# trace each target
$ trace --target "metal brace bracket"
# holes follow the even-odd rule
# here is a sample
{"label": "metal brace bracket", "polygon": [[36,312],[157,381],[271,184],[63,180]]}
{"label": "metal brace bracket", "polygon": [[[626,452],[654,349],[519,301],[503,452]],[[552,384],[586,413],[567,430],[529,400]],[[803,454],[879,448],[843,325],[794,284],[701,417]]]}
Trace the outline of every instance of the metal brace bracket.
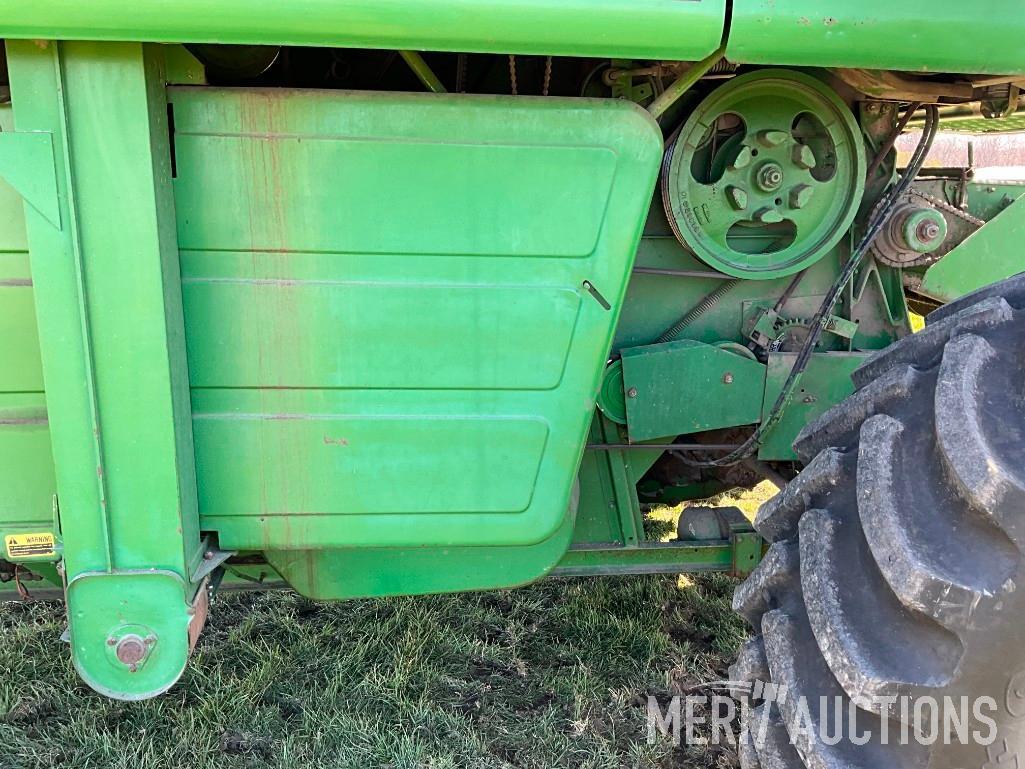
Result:
{"label": "metal brace bracket", "polygon": [[228,559],[237,554],[237,551],[226,551],[210,547],[205,547],[204,552],[203,559],[196,568],[191,577],[193,584],[200,582],[215,571],[219,567],[225,563]]}
{"label": "metal brace bracket", "polygon": [[48,132],[36,132],[0,131],[0,177],[4,178],[42,217],[58,230],[62,229],[59,204],[52,133]]}

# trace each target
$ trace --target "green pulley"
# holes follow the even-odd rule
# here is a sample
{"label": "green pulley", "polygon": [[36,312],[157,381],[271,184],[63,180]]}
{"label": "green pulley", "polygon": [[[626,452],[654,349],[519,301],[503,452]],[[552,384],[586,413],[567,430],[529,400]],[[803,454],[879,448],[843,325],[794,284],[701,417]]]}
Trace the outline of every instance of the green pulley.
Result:
{"label": "green pulley", "polygon": [[709,265],[735,278],[772,279],[794,274],[816,262],[838,244],[853,222],[863,195],[866,169],[865,147],[854,114],[832,89],[810,75],[774,68],[741,75],[717,89],[699,105],[672,138],[662,169],[662,199],[671,227],[681,243]]}
{"label": "green pulley", "polygon": [[624,388],[624,380],[623,365],[620,359],[610,364],[605,370],[597,400],[598,407],[608,419],[619,424],[627,424],[627,418]]}

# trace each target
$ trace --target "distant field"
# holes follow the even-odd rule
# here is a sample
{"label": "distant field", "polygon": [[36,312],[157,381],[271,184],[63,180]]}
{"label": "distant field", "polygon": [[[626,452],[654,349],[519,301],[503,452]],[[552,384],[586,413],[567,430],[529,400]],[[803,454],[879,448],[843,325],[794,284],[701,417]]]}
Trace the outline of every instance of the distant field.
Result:
{"label": "distant field", "polygon": [[[747,629],[729,610],[734,580],[720,574],[694,578],[652,577],[550,580],[515,591],[317,604],[290,594],[236,594],[219,597],[186,675],[167,696],[136,705],[105,700],[78,681],[59,637],[64,628],[62,604],[0,604],[0,715],[0,769],[47,767],[181,767],[335,767],[407,769],[555,767],[735,767],[732,750],[647,744],[646,696],[666,696],[721,677]],[[772,492],[764,485],[739,501],[749,514]],[[651,525],[667,528],[677,513],[658,510]]]}

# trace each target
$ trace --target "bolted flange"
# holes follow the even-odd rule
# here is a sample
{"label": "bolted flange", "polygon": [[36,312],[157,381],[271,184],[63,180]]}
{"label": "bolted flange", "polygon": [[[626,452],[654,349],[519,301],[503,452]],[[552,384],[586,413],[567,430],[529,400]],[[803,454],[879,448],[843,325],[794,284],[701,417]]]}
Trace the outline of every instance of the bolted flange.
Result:
{"label": "bolted flange", "polygon": [[871,246],[873,254],[884,264],[904,268],[932,264],[944,255],[943,247],[948,235],[948,222],[942,211],[911,196],[905,196],[899,201],[889,222],[877,236]]}

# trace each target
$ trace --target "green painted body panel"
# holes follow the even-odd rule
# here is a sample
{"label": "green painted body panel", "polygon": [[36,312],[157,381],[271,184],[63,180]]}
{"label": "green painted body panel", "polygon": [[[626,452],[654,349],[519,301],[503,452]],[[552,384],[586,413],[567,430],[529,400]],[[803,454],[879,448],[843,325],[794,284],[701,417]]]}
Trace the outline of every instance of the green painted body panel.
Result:
{"label": "green painted body panel", "polygon": [[[759,451],[759,458],[763,460],[792,461],[797,459],[791,445],[795,436],[805,426],[853,393],[854,389],[850,376],[868,357],[868,353],[826,353],[813,356],[783,417],[765,439]],[[795,356],[789,353],[770,353],[768,361],[763,410],[766,416],[775,402],[792,368]]]}
{"label": "green painted body panel", "polygon": [[718,428],[757,423],[761,418],[759,396],[764,387],[765,365],[713,346],[687,340],[623,350],[622,354],[628,428],[631,441],[650,440],[668,435],[689,434]]}
{"label": "green painted body panel", "polygon": [[[172,89],[175,125],[176,197],[202,526],[218,533],[222,548],[284,550],[360,547],[533,546],[561,532],[584,436],[661,155],[661,138],[650,118],[629,103],[604,101],[527,101],[495,97]],[[558,557],[542,545],[531,568],[538,575]],[[400,592],[419,590],[411,570]],[[584,286],[587,282],[613,307],[607,310]]]}
{"label": "green painted body panel", "polygon": [[[785,277],[724,282],[675,238],[653,189],[664,150],[662,131],[649,114],[624,100],[194,86],[205,78],[181,48],[128,42],[7,40],[13,107],[0,107],[0,230],[0,534],[55,531],[58,553],[31,568],[50,583],[66,583],[73,660],[85,680],[102,693],[127,699],[150,697],[174,684],[205,618],[208,578],[223,560],[249,574],[269,573],[310,597],[334,599],[517,586],[543,576],[715,569],[747,573],[761,556],[761,540],[746,526],[721,540],[678,544],[650,542],[642,507],[717,493],[734,478],[675,461],[670,444],[708,439],[732,443],[766,415],[793,363],[794,338],[769,336],[767,366],[746,355],[753,326],[771,311],[787,326],[759,325],[759,334],[806,326],[850,253],[851,232],[824,251],[790,294]],[[599,1],[586,7],[489,0],[443,34],[445,13],[467,12],[456,0],[430,0],[392,18],[395,8],[307,3],[298,9],[256,9],[245,23],[229,20],[225,4],[119,16],[101,35],[92,24],[99,4],[63,10],[62,23],[103,36],[186,24],[224,25],[234,35],[293,34],[291,41],[464,50],[694,59],[719,43],[724,5],[706,0]],[[793,461],[791,442],[801,427],[851,392],[849,373],[870,353],[909,332],[903,280],[920,278],[868,261],[846,289],[797,393],[758,455],[768,461]],[[1017,270],[1003,245],[1020,235],[1021,203],[998,185],[971,188],[967,211],[993,221],[923,277],[946,298]],[[595,412],[595,397],[609,363],[623,366],[624,425]],[[919,179],[930,193],[958,206],[965,176]],[[56,23],[49,0],[0,24]],[[138,665],[117,657],[122,639],[151,639]],[[689,95],[665,115],[666,127],[693,106]],[[496,20],[507,22],[500,37],[481,33]],[[492,57],[493,73],[505,78],[505,57]]]}
{"label": "green painted body panel", "polygon": [[[45,399],[22,198],[8,183],[0,178],[0,362],[0,519],[0,540],[7,534],[52,532],[54,528],[53,501],[56,487]],[[11,132],[14,128],[11,104],[0,105],[0,131]]]}
{"label": "green painted body panel", "polygon": [[1018,0],[987,0],[981,3],[965,3],[958,0],[907,0],[898,3],[887,0],[786,0],[734,0],[727,55],[731,61],[756,64],[905,70],[910,71],[1010,74],[1025,73],[1025,52],[1020,43],[1025,34],[1025,21]]}
{"label": "green painted body panel", "polygon": [[531,582],[548,573],[565,555],[574,530],[575,510],[573,506],[555,534],[536,546],[365,548],[290,550],[267,551],[267,559],[293,589],[311,598],[336,600],[352,598],[490,589],[496,585],[517,586]]}
{"label": "green painted body panel", "polygon": [[70,4],[57,0],[36,0],[31,3],[6,4],[0,17],[0,38],[122,40],[157,42],[194,42],[401,49],[686,60],[702,58],[720,46],[725,20],[726,0],[575,0],[566,3],[547,0],[407,0],[385,3],[368,0],[300,0],[287,3],[255,3],[250,0],[188,0],[181,2],[142,5],[125,0],[94,0]]}
{"label": "green painted body panel", "polygon": [[985,226],[967,238],[939,262],[928,269],[923,276],[921,291],[939,301],[948,302],[974,290],[1022,272],[1025,267],[1017,246],[1025,236],[1025,195],[1021,195],[1005,209],[1001,211]]}

